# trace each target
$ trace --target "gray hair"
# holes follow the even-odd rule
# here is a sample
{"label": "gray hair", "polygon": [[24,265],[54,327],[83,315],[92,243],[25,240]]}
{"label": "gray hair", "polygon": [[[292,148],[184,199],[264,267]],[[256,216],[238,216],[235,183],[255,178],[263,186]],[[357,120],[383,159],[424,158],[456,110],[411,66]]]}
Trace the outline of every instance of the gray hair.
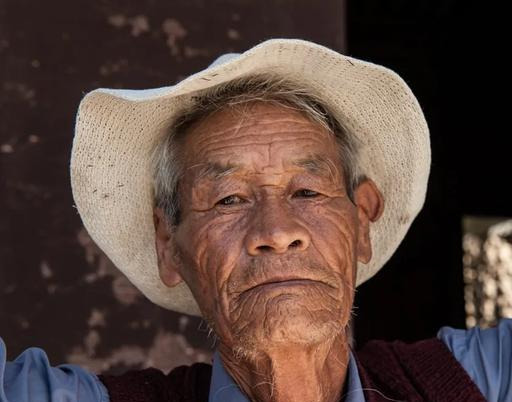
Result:
{"label": "gray hair", "polygon": [[191,126],[223,108],[244,104],[255,101],[268,102],[296,110],[334,135],[339,148],[339,152],[345,184],[349,198],[354,202],[353,193],[362,178],[358,165],[359,140],[344,127],[319,97],[306,88],[297,83],[284,78],[265,74],[239,78],[199,92],[192,99],[192,105],[181,111],[175,119],[168,132],[158,143],[154,149],[152,157],[153,178],[155,205],[162,208],[168,220],[171,225],[178,225],[180,221],[180,208],[178,192],[179,183],[184,171],[184,166],[179,157],[180,142],[184,137]]}

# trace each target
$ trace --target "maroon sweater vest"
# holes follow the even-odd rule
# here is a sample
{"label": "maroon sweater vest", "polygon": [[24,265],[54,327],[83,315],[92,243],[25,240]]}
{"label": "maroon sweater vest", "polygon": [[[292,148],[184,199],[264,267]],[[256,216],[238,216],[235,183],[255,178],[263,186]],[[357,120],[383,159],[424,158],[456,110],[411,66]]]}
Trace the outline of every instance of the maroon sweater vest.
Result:
{"label": "maroon sweater vest", "polygon": [[[445,345],[439,339],[433,338],[409,344],[399,341],[390,342],[372,341],[366,344],[361,350],[354,353],[367,402],[388,402],[392,400],[412,402],[428,401],[435,402],[485,402],[485,399],[475,384]],[[120,376],[98,376],[109,390],[110,402],[208,402],[208,398],[212,366],[204,363],[197,363],[190,366],[181,366],[174,369],[167,375],[154,368],[129,372]]]}

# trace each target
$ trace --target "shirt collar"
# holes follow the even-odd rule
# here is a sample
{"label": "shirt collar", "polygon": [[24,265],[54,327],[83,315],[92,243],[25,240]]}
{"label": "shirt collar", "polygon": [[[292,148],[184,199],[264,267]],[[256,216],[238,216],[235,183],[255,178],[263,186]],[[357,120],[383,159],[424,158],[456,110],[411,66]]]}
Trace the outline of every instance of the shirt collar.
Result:
{"label": "shirt collar", "polygon": [[[244,394],[226,370],[222,362],[219,352],[216,350],[214,354],[213,361],[212,376],[210,385],[209,402],[250,402]],[[351,350],[350,350],[347,377],[347,384],[345,396],[345,402],[365,402],[362,386],[356,362]]]}

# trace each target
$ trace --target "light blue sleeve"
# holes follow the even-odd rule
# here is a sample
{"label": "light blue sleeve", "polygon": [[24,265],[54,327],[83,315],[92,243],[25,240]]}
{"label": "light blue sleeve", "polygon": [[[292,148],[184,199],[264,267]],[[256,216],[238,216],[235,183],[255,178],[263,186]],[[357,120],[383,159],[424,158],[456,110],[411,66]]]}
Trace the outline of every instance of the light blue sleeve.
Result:
{"label": "light blue sleeve", "polygon": [[75,365],[70,364],[51,367],[47,356],[44,351],[38,348],[28,348],[12,362],[6,362],[6,351],[4,343],[0,337],[0,402],[108,402],[108,392],[97,376]]}
{"label": "light blue sleeve", "polygon": [[473,328],[469,330],[463,330],[446,327],[441,328],[437,335],[438,339],[442,340],[452,352],[454,356],[465,369],[489,402],[512,402],[512,319],[502,319],[496,327],[487,329]]}

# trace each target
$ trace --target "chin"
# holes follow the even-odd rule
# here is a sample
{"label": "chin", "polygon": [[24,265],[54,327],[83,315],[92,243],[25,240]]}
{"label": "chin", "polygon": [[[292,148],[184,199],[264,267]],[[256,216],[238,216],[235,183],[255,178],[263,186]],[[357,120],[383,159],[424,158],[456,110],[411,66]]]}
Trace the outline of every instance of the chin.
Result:
{"label": "chin", "polygon": [[236,349],[245,355],[252,355],[269,348],[281,345],[301,345],[305,346],[319,344],[329,341],[345,330],[348,320],[349,312],[342,312],[340,308],[325,308],[313,310],[305,303],[290,295],[282,295],[274,298],[266,303],[264,308],[258,313],[253,315],[250,321],[246,320],[243,326],[235,331],[237,342]]}

